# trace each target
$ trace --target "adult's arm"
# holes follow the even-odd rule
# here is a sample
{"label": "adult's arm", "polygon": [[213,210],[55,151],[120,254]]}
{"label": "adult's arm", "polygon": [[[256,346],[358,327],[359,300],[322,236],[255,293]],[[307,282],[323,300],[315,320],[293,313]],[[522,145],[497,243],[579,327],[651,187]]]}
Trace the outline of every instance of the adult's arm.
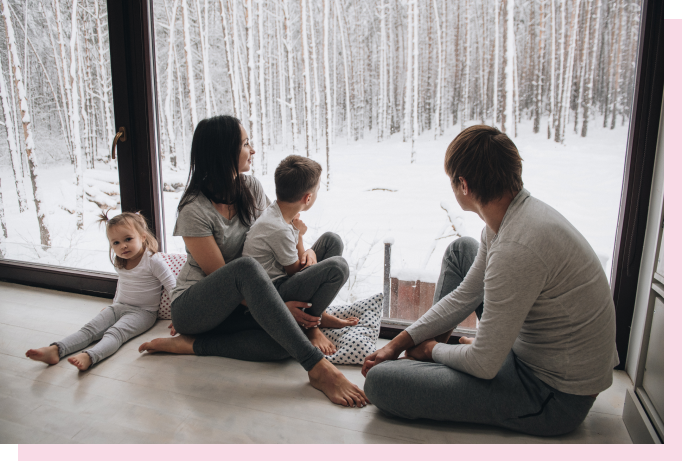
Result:
{"label": "adult's arm", "polygon": [[517,243],[507,243],[497,246],[491,253],[485,280],[484,309],[479,325],[474,343],[470,345],[451,345],[439,343],[433,347],[432,356],[433,360],[458,370],[483,379],[491,379],[496,376],[513,345],[530,310],[540,295],[547,279],[547,268],[541,259],[533,252],[526,247]]}
{"label": "adult's arm", "polygon": [[222,254],[213,236],[201,237],[190,237],[182,236],[188,251],[197,262],[203,271],[207,276],[214,272],[225,264]]}

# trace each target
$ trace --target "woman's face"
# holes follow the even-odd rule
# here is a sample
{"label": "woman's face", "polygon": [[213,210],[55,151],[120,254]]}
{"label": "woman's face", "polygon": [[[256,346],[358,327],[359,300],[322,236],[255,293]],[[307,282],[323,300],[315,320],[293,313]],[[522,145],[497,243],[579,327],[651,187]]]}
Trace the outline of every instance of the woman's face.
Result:
{"label": "woman's face", "polygon": [[251,145],[247,134],[244,128],[240,124],[241,138],[241,146],[238,166],[239,170],[239,173],[244,173],[250,171],[252,162],[252,158],[255,153],[255,151]]}

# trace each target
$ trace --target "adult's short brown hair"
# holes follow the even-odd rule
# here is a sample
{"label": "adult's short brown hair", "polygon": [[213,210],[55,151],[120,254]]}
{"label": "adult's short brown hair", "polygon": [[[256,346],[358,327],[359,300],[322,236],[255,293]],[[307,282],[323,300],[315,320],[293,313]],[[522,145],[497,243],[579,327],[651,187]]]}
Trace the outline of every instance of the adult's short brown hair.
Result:
{"label": "adult's short brown hair", "polygon": [[276,169],[274,174],[277,199],[285,202],[292,203],[297,202],[316,187],[320,179],[322,168],[320,164],[312,159],[296,155],[290,155],[283,160]]}
{"label": "adult's short brown hair", "polygon": [[508,136],[497,129],[486,125],[476,125],[465,129],[455,138],[447,148],[444,165],[446,174],[451,178],[452,183],[456,186],[460,177],[464,178],[467,182],[469,189],[480,202],[484,205],[493,200],[501,198],[508,192],[515,193],[523,189],[522,172],[522,160],[515,145]]}

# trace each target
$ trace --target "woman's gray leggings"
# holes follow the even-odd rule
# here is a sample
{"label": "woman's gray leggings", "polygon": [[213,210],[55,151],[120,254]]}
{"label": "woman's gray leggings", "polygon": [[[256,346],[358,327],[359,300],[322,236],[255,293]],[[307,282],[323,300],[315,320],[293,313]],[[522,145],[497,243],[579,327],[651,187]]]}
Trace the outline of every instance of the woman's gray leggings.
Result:
{"label": "woman's gray leggings", "polygon": [[[273,361],[293,357],[308,371],[324,358],[323,353],[311,343],[298,325],[262,266],[251,257],[242,257],[232,261],[187,289],[171,304],[171,314],[174,327],[179,333],[196,337],[193,348],[196,355],[213,355],[249,361]],[[249,310],[239,303],[245,299]]]}
{"label": "woman's gray leggings", "polygon": [[[370,401],[380,409],[396,416],[412,419],[422,418],[445,421],[478,423],[498,426],[533,435],[550,436],[571,432],[584,420],[595,401],[593,397],[567,394],[553,388],[541,381],[512,351],[507,357],[496,377],[490,380],[484,380],[450,368],[442,364],[403,360],[384,362],[372,368],[367,375],[364,390]],[[479,245],[473,238],[461,238],[454,241],[446,250],[434,299],[434,304],[451,292],[460,284],[473,263]],[[481,317],[483,304],[476,309],[477,317]]]}

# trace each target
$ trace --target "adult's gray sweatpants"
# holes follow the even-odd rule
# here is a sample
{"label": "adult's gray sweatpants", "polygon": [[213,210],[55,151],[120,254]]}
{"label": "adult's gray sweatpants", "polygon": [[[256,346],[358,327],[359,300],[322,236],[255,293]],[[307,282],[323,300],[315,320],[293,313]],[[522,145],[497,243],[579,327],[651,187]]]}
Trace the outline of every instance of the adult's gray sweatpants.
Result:
{"label": "adult's gray sweatpants", "polygon": [[157,311],[146,310],[139,307],[117,303],[105,308],[95,317],[78,331],[60,341],[50,344],[57,345],[60,358],[80,350],[95,341],[100,340],[93,348],[83,351],[89,355],[93,365],[111,355],[119,349],[121,345],[151,328],[157,319]]}
{"label": "adult's gray sweatpants", "polygon": [[[494,379],[487,380],[478,378],[437,363],[430,363],[408,360],[386,361],[372,368],[367,375],[364,390],[370,401],[380,409],[396,416],[412,419],[422,418],[445,421],[477,423],[498,426],[533,435],[550,436],[571,432],[583,421],[595,401],[594,397],[573,395],[562,392],[544,383],[511,351]],[[472,238],[461,238],[454,241],[446,251],[434,297],[434,304],[451,292],[461,283],[474,261],[479,244]],[[480,320],[484,309],[482,303],[475,311]]]}
{"label": "adult's gray sweatpants", "polygon": [[[291,289],[280,295],[263,268],[252,258],[242,257],[232,261],[187,289],[171,304],[171,314],[174,327],[179,333],[196,336],[193,348],[196,355],[213,355],[249,361],[273,361],[293,357],[308,371],[324,357],[323,353],[312,344],[295,321],[283,300],[283,295],[292,300],[313,303],[312,309],[330,302],[348,277],[348,268],[338,260],[343,249],[340,239],[334,234],[325,234],[314,246],[319,263],[304,270],[301,275],[311,271],[309,281],[329,279],[332,284],[317,282],[317,290],[307,293],[307,284],[291,283]],[[239,303],[245,299],[249,310]],[[286,285],[289,281],[283,281],[280,287]],[[301,295],[301,299],[290,298]]]}

